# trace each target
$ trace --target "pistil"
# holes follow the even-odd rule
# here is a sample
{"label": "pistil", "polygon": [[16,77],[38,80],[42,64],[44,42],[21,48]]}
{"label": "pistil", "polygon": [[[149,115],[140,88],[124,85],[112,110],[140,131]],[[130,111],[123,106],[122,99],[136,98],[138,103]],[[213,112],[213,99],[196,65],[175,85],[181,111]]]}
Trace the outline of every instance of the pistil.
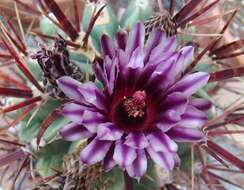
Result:
{"label": "pistil", "polygon": [[146,103],[146,92],[144,91],[137,91],[130,97],[124,97],[123,106],[125,110],[125,111],[128,115],[128,117],[133,118],[143,117],[145,115]]}

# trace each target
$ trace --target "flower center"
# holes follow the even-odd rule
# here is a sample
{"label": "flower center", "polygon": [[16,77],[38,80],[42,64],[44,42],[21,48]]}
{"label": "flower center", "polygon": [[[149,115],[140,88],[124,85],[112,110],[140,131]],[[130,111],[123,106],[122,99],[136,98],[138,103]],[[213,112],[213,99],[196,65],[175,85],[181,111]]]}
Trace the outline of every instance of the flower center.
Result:
{"label": "flower center", "polygon": [[137,91],[131,96],[133,97],[124,97],[124,101],[123,101],[122,105],[129,118],[142,118],[144,116],[146,109],[146,95],[145,91]]}
{"label": "flower center", "polygon": [[116,92],[111,100],[111,104],[109,116],[110,118],[118,127],[127,132],[130,131],[144,131],[149,130],[153,127],[152,123],[153,124],[155,117],[156,109],[155,111],[156,106],[155,106],[154,102],[150,96],[147,91],[144,90],[124,89]]}

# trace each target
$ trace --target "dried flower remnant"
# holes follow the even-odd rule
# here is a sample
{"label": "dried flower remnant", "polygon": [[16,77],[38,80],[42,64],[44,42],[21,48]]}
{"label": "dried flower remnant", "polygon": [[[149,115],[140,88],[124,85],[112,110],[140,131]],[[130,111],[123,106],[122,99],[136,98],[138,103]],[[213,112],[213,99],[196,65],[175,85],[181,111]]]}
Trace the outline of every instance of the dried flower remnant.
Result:
{"label": "dried flower remnant", "polygon": [[102,90],[98,89],[94,83],[88,82],[82,84],[75,80],[69,77],[63,77],[57,80],[58,86],[67,96],[75,101],[75,103],[69,103],[65,105],[62,112],[65,117],[69,118],[72,122],[60,130],[60,134],[65,140],[72,141],[84,138],[89,138],[90,143],[81,151],[81,161],[86,164],[90,165],[98,162],[103,161],[105,170],[111,170],[115,165],[119,165],[121,169],[126,170],[130,177],[139,179],[145,174],[147,167],[147,159],[149,155],[158,165],[167,170],[172,170],[174,166],[179,164],[180,160],[177,154],[178,145],[174,142],[188,142],[201,140],[203,135],[199,127],[205,123],[207,118],[204,112],[208,109],[210,105],[208,101],[190,97],[197,91],[205,85],[209,79],[209,75],[204,72],[198,72],[182,76],[182,74],[192,58],[193,52],[193,48],[188,46],[176,51],[176,37],[167,37],[166,33],[154,28],[148,40],[144,45],[145,33],[145,26],[141,23],[137,23],[129,34],[122,32],[117,33],[117,43],[114,43],[112,39],[105,35],[101,38],[102,54],[102,59],[95,60],[93,64],[93,69],[98,80],[102,82],[105,88]]}
{"label": "dried flower remnant", "polygon": [[159,2],[160,12],[158,12],[154,15],[144,22],[146,29],[146,40],[153,28],[157,28],[165,32],[169,36],[171,36],[177,34],[178,27],[179,28],[184,28],[187,24],[206,12],[211,8],[216,5],[219,1],[220,0],[216,0],[209,4],[200,8],[196,11],[197,7],[203,2],[202,0],[196,1],[197,0],[192,0],[185,4],[185,6],[180,9],[175,15],[173,15],[176,2],[173,0],[170,3],[169,10],[164,9],[162,3],[161,5],[161,1],[157,1]]}
{"label": "dried flower remnant", "polygon": [[165,31],[168,36],[171,36],[176,34],[177,33],[177,29],[176,24],[172,18],[170,14],[167,10],[162,10],[161,12],[154,15],[144,22],[146,28],[145,31],[146,38],[148,37],[150,33],[153,29],[154,28],[159,28],[163,31]]}
{"label": "dried flower remnant", "polygon": [[79,144],[79,145],[74,153],[68,154],[64,157],[63,162],[63,168],[64,168],[63,172],[59,174],[55,174],[51,180],[39,185],[40,188],[45,187],[52,190],[57,189],[63,190],[78,189],[91,190],[98,189],[105,190],[107,185],[108,185],[108,181],[103,181],[102,179],[102,175],[104,171],[100,162],[96,164],[91,166],[87,166],[81,163],[80,160],[80,151],[86,143],[83,142]]}
{"label": "dried flower remnant", "polygon": [[83,81],[84,79],[84,75],[81,71],[78,66],[71,62],[69,58],[69,53],[66,47],[67,45],[66,41],[60,36],[56,40],[53,48],[51,49],[47,49],[43,47],[43,48],[34,55],[32,57],[33,59],[37,59],[37,61],[41,68],[43,72],[43,82],[45,90],[45,93],[49,93],[53,96],[57,98],[64,98],[65,96],[63,92],[59,90],[57,86],[56,79],[57,79],[63,76],[69,76],[79,81]]}

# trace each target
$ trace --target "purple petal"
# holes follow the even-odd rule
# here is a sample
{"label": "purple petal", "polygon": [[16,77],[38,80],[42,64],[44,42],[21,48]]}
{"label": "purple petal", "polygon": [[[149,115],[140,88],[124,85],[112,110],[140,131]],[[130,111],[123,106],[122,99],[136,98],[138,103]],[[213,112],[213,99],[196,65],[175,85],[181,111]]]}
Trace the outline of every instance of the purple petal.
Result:
{"label": "purple petal", "polygon": [[150,55],[149,62],[154,62],[158,60],[159,60],[163,59],[161,58],[162,56],[166,56],[170,54],[175,51],[177,44],[176,38],[175,36],[170,38],[166,38],[166,34],[164,33],[162,37],[161,42],[152,50]]}
{"label": "purple petal", "polygon": [[[168,65],[174,64],[179,59],[180,55],[180,53],[176,52],[172,53],[165,53],[161,56],[160,57],[157,62],[158,66],[157,65],[156,71],[157,73],[161,73],[162,75],[162,73],[167,74],[168,69],[166,69],[170,66]],[[174,72],[172,72],[172,75],[175,76]],[[175,67],[174,65],[174,69],[175,71]]]}
{"label": "purple petal", "polygon": [[144,63],[143,61],[144,57],[144,53],[142,48],[140,46],[136,48],[133,52],[130,58],[128,65],[128,67],[134,69],[138,68],[142,68],[144,67]]}
{"label": "purple petal", "polygon": [[[179,53],[180,56],[178,58],[176,62],[175,75],[175,76],[180,76],[180,74],[184,72],[186,68],[191,62],[191,61],[193,58],[194,48],[191,46],[187,46],[183,48],[182,48]],[[175,77],[177,78],[179,77]]]}
{"label": "purple petal", "polygon": [[112,63],[113,58],[114,58],[116,57],[110,58],[109,56],[105,56],[103,60],[104,62],[103,67],[103,71],[105,75],[106,80],[108,81],[109,79],[109,75],[111,68],[113,64]]}
{"label": "purple petal", "polygon": [[91,133],[84,127],[75,123],[71,123],[67,125],[60,129],[59,132],[62,138],[67,141],[74,141],[86,138],[90,138],[93,134]]}
{"label": "purple petal", "polygon": [[173,155],[176,168],[177,167],[179,167],[181,163],[181,161],[177,153],[174,153]]}
{"label": "purple petal", "polygon": [[126,169],[130,177],[135,178],[139,179],[138,180],[146,173],[147,167],[147,160],[145,152],[143,149],[138,149],[137,152],[137,156],[136,158],[131,165],[126,166]]}
{"label": "purple petal", "polygon": [[116,49],[112,39],[108,36],[104,34],[101,38],[101,49],[103,56],[103,57],[108,56],[111,58],[115,55],[115,49]]}
{"label": "purple petal", "polygon": [[93,139],[82,151],[80,155],[80,158],[83,163],[88,164],[94,164],[98,162],[103,160],[107,153],[112,143],[111,141],[102,141],[95,139]]}
{"label": "purple petal", "polygon": [[78,90],[83,97],[83,98],[87,103],[94,104],[96,100],[96,91],[100,90],[98,89],[97,88],[93,82],[86,82],[79,86]]}
{"label": "purple petal", "polygon": [[172,81],[172,77],[174,73],[175,63],[173,60],[168,61],[160,63],[148,79],[148,81],[145,81],[144,88],[146,88],[153,92],[155,92],[159,90],[161,90],[165,91],[165,90],[171,82]]}
{"label": "purple petal", "polygon": [[145,28],[143,24],[144,23],[138,22],[139,23],[135,24],[133,28],[132,29],[132,30],[129,35],[128,42],[126,47],[126,51],[127,55],[131,56],[134,50],[138,47],[143,47],[144,43],[145,33]]}
{"label": "purple petal", "polygon": [[110,70],[108,86],[107,87],[110,95],[113,94],[114,90],[114,87],[116,83],[118,75],[119,69],[118,63],[118,59],[117,57],[112,60],[112,64]]}
{"label": "purple petal", "polygon": [[107,109],[107,105],[108,101],[106,96],[105,96],[103,92],[97,89],[95,92],[96,96],[96,101],[93,105],[93,107],[95,107],[103,111],[103,112],[105,111],[106,113]]}
{"label": "purple petal", "polygon": [[73,103],[68,103],[66,104],[65,104],[62,110],[62,114],[70,120],[78,124],[82,124],[83,116],[85,107],[81,105]]}
{"label": "purple petal", "polygon": [[132,164],[132,163],[136,158],[136,153],[135,149],[132,148],[124,144],[120,141],[119,141],[117,142],[116,143],[113,158],[116,163],[123,169],[125,169],[125,167]]}
{"label": "purple petal", "polygon": [[198,98],[193,98],[195,99],[191,99],[189,102],[189,104],[193,106],[202,111],[206,111],[210,109],[211,107],[211,102],[209,100]]}
{"label": "purple petal", "polygon": [[83,101],[83,96],[81,95],[79,90],[78,90],[81,86],[82,84],[79,82],[70,77],[66,76],[65,76],[63,77],[62,77],[58,79],[57,80],[58,87],[65,93],[65,95],[71,99],[73,99],[77,101],[82,103]]}
{"label": "purple petal", "polygon": [[165,100],[164,100],[160,106],[161,106],[163,110],[172,110],[176,111],[179,115],[182,115],[185,111],[188,104],[188,99],[186,95],[180,92],[175,92],[173,93],[168,95]]}
{"label": "purple petal", "polygon": [[97,61],[95,60],[93,64],[92,65],[93,70],[97,79],[103,83],[103,85],[106,85],[106,79],[105,74],[103,68],[103,66],[101,66],[105,63],[102,63],[102,65]]}
{"label": "purple petal", "polygon": [[101,140],[107,140],[112,141],[119,140],[123,134],[123,131],[122,131],[112,123],[106,122],[108,123],[103,123],[98,125],[97,133],[97,137]]}
{"label": "purple petal", "polygon": [[117,86],[118,88],[121,84],[123,86],[125,84],[128,77],[127,78],[128,72],[128,68],[129,70],[128,66],[129,58],[123,50],[119,49],[117,54],[118,56],[119,62],[118,66],[119,64],[119,69],[117,70],[119,70],[117,78],[117,83],[115,84],[119,86]]}
{"label": "purple petal", "polygon": [[89,131],[93,133],[97,132],[97,128],[99,124],[106,122],[106,118],[104,117],[105,116],[97,112],[87,111],[89,110],[85,111],[83,115],[83,119],[82,123]]}
{"label": "purple petal", "polygon": [[81,83],[77,88],[77,91],[80,93],[83,98],[82,104],[94,105],[92,106],[96,107],[101,110],[106,110],[106,99],[105,97],[100,90],[96,87],[95,83],[91,82]]}
{"label": "purple petal", "polygon": [[156,119],[157,119],[156,123],[156,127],[163,131],[164,132],[168,131],[168,130],[174,126],[181,120],[181,116],[176,111],[172,110],[169,110],[165,112],[161,115],[158,115]]}
{"label": "purple petal", "polygon": [[178,149],[178,147],[176,143],[172,140],[163,132],[159,130],[154,130],[156,131],[151,132],[147,137],[150,143],[150,146],[157,152],[176,152]]}
{"label": "purple petal", "polygon": [[207,119],[207,117],[205,113],[192,106],[188,106],[185,112],[182,116],[181,118],[183,119],[178,123],[178,124],[182,126],[191,127],[199,127],[206,123]]}
{"label": "purple petal", "polygon": [[113,159],[114,148],[114,144],[113,144],[105,157],[104,160],[103,169],[104,167],[105,171],[109,171],[110,170],[116,165],[115,161]]}
{"label": "purple petal", "polygon": [[122,50],[118,50],[118,54],[119,62],[120,70],[123,71],[126,69],[128,69],[127,65],[128,65],[129,60],[129,56],[127,56],[127,54]]}
{"label": "purple petal", "polygon": [[196,92],[200,89],[207,84],[209,78],[209,74],[204,72],[198,72],[186,76],[174,85],[170,90],[170,92],[174,91],[175,92],[181,92],[188,96],[190,96]]}
{"label": "purple petal", "polygon": [[128,36],[127,37],[127,33],[122,31],[119,31],[116,36],[117,44],[120,49],[125,50]]}
{"label": "purple petal", "polygon": [[192,61],[194,57],[194,47],[190,46],[185,46],[187,47],[182,48],[180,52],[181,52],[183,59],[181,63],[183,68],[181,72],[184,72],[187,67]]}
{"label": "purple petal", "polygon": [[148,153],[154,162],[165,169],[165,170],[169,171],[173,169],[174,165],[174,160],[173,153],[169,152],[157,152],[150,147],[149,147],[146,149]]}
{"label": "purple petal", "polygon": [[185,142],[198,141],[202,139],[203,138],[203,134],[199,129],[186,127],[178,126],[176,127],[174,127],[170,130],[167,133],[168,136],[175,141],[180,142]]}
{"label": "purple petal", "polygon": [[125,144],[135,149],[143,149],[145,148],[149,145],[148,141],[145,136],[142,132],[131,132],[131,134],[130,132],[126,138]]}
{"label": "purple petal", "polygon": [[162,31],[158,29],[153,29],[153,30],[150,35],[145,46],[145,56],[144,61],[145,63],[148,62],[151,52],[159,43],[163,41],[162,37],[163,35],[163,33],[165,38],[165,34]]}
{"label": "purple petal", "polygon": [[143,88],[143,85],[144,87],[146,83],[150,80],[151,76],[155,70],[157,66],[156,64],[148,64],[140,70],[140,75],[137,81],[136,80],[136,85],[139,89]]}
{"label": "purple petal", "polygon": [[165,46],[164,51],[167,52],[171,51],[172,52],[173,50],[174,52],[177,46],[177,41],[176,36],[172,36],[166,39],[166,42],[164,42]]}
{"label": "purple petal", "polygon": [[[148,86],[152,89],[149,90],[157,91],[161,90],[161,91],[165,92],[166,88],[167,90],[170,84],[171,86],[175,81],[177,79],[176,76],[177,73],[175,72],[176,68],[176,64],[178,59],[179,59],[180,54],[178,53],[173,53],[167,54],[169,53],[165,53],[158,58],[160,59],[155,60],[155,62],[157,65],[157,67],[153,73],[149,80],[149,83],[146,85]],[[151,61],[150,63],[147,64],[151,64]],[[161,93],[164,94],[166,93]],[[164,56],[165,54],[165,58]]]}
{"label": "purple petal", "polygon": [[70,77],[65,76],[58,79],[57,82],[59,87],[68,97],[77,101],[83,104],[89,104],[94,105],[98,108],[103,110],[107,110],[106,109],[105,103],[106,99],[100,90],[96,87],[95,83],[89,82],[84,83],[80,83],[72,78]]}

